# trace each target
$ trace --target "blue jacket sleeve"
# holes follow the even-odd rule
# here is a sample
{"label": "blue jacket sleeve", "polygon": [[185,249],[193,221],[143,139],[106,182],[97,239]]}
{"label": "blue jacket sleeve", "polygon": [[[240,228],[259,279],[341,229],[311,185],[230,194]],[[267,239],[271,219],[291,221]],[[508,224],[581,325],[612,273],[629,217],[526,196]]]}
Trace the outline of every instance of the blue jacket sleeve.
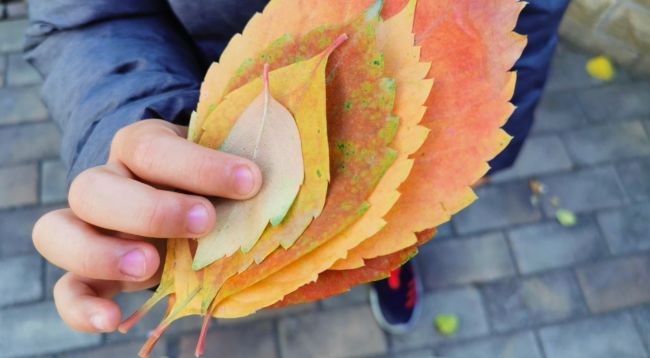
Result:
{"label": "blue jacket sleeve", "polygon": [[145,118],[158,118],[173,122],[185,122],[197,103],[202,69],[194,49],[181,27],[177,25],[165,1],[148,0],[128,1],[100,0],[30,0],[30,26],[27,33],[26,58],[44,76],[43,99],[52,116],[63,132],[62,156],[69,169],[69,182],[84,169],[103,164],[106,160],[113,136],[120,128]]}

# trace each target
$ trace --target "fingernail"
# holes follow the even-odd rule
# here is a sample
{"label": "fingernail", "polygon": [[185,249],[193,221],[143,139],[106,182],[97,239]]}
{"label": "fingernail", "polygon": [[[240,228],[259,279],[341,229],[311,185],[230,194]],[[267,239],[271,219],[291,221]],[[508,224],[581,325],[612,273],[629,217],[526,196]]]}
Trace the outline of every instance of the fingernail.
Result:
{"label": "fingernail", "polygon": [[252,170],[247,166],[240,166],[235,169],[234,173],[235,185],[235,191],[240,195],[244,196],[250,194],[253,189],[255,184]]}
{"label": "fingernail", "polygon": [[108,323],[104,315],[100,314],[95,314],[90,317],[90,322],[91,324],[96,330],[101,331],[105,331],[109,330]]}
{"label": "fingernail", "polygon": [[146,258],[143,251],[140,249],[135,249],[122,256],[120,263],[120,271],[125,275],[130,276],[136,278],[141,278],[145,275],[146,271]]}
{"label": "fingernail", "polygon": [[187,227],[189,232],[195,234],[204,234],[208,227],[208,223],[209,215],[207,209],[202,205],[196,205],[189,211],[187,219]]}

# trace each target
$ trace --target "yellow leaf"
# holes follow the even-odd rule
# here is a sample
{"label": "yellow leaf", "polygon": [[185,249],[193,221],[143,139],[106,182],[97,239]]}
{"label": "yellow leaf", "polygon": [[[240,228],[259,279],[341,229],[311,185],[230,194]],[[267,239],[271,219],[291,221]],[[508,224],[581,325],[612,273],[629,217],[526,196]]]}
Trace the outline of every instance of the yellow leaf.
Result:
{"label": "yellow leaf", "polygon": [[586,65],[586,69],[590,76],[599,80],[605,81],[609,81],[613,79],[615,75],[615,70],[613,65],[609,58],[602,56],[596,56],[588,61]]}
{"label": "yellow leaf", "polygon": [[212,233],[199,240],[198,249],[194,258],[194,269],[198,270],[225,256],[230,256],[239,249],[247,253],[255,244],[270,222],[274,226],[280,225],[296,197],[304,179],[304,170],[299,131],[291,113],[271,95],[267,79],[264,92],[257,97],[236,122],[221,148],[222,151],[252,160],[260,166],[264,179],[260,192],[252,199],[244,201],[217,199],[213,201],[218,219],[216,226]]}
{"label": "yellow leaf", "polygon": [[[243,316],[274,303],[279,299],[304,285],[316,280],[318,274],[330,268],[337,260],[345,258],[349,250],[378,232],[386,224],[382,219],[399,197],[398,186],[406,179],[414,161],[408,157],[423,144],[428,133],[427,129],[417,126],[426,110],[422,105],[430,93],[432,81],[424,79],[429,69],[429,64],[420,63],[420,50],[413,45],[415,40],[412,32],[416,1],[412,0],[403,11],[377,27],[377,35],[378,49],[384,53],[385,75],[394,78],[400,93],[397,97],[394,112],[401,119],[400,124],[392,146],[399,154],[394,163],[386,172],[377,185],[369,198],[370,208],[362,217],[342,233],[337,235],[299,260],[251,287],[223,301],[216,310],[215,317],[234,317]],[[363,250],[370,250],[369,255],[373,255],[372,246]],[[359,257],[367,252],[360,250]]]}

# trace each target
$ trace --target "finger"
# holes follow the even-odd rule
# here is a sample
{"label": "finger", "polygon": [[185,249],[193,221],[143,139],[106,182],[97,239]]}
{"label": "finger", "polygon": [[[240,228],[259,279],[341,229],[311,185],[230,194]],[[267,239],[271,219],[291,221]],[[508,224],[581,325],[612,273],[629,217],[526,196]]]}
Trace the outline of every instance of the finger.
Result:
{"label": "finger", "polygon": [[80,219],[98,227],[144,237],[161,238],[200,237],[210,232],[215,222],[215,211],[211,203],[205,198],[156,189],[146,184],[123,176],[109,165],[86,170],[73,181],[69,193],[69,203],[71,208]]}
{"label": "finger", "polygon": [[172,187],[199,194],[237,199],[247,199],[256,194],[262,183],[261,173],[256,164],[246,159],[200,146],[190,142],[179,135],[180,129],[164,121],[148,120],[125,128],[116,135],[111,150],[110,160],[122,162],[138,177],[153,184]]}
{"label": "finger", "polygon": [[65,270],[86,278],[105,280],[132,281],[147,281],[156,274],[160,265],[160,259],[158,251],[151,243],[140,241],[116,238],[99,233],[96,229],[79,219],[68,208],[45,214],[34,226],[33,237],[35,247],[51,263]]}
{"label": "finger", "polygon": [[86,281],[71,273],[67,273],[57,282],[54,288],[54,298],[57,310],[65,323],[75,330],[88,333],[111,332],[116,330],[121,320],[121,311],[118,305],[108,298],[120,292],[121,286],[120,282],[110,281],[103,282],[99,285],[92,286],[92,282]]}

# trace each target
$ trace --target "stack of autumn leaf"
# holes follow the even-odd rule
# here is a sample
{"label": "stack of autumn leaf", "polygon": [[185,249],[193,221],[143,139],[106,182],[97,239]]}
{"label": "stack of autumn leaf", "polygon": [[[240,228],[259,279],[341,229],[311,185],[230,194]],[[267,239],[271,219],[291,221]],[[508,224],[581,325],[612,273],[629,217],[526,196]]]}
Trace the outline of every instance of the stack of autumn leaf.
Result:
{"label": "stack of autumn leaf", "polygon": [[219,220],[214,231],[205,238],[169,239],[163,276],[156,294],[137,312],[120,326],[125,332],[162,299],[169,296],[167,315],[140,352],[145,357],[172,322],[187,315],[204,315],[204,326],[197,348],[197,356],[202,353],[210,317],[234,318],[249,315],[261,309],[314,301],[348,291],[352,286],[383,278],[417,253],[417,248],[434,236],[435,228],[476,199],[470,187],[488,171],[487,163],[507,145],[510,137],[500,129],[515,109],[510,102],[517,76],[510,70],[525,46],[525,38],[512,32],[524,3],[513,0],[271,0],[264,12],[253,17],[242,34],[233,38],[218,62],[211,67],[202,86],[200,102],[190,124],[190,141],[245,157],[259,163],[265,184],[256,198],[243,202],[214,199]]}

